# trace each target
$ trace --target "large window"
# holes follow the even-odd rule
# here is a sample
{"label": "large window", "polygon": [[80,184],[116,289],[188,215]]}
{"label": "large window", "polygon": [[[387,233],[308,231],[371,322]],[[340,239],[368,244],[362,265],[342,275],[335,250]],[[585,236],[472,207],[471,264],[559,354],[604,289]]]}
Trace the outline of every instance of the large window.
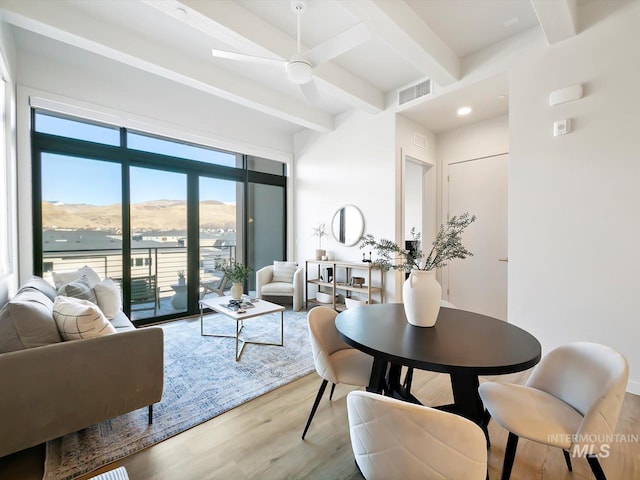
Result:
{"label": "large window", "polygon": [[223,288],[217,266],[234,260],[246,263],[255,270],[274,260],[285,259],[285,184],[284,169],[281,163],[153,136],[40,111],[33,111],[34,271],[48,279],[53,271],[70,271],[89,264],[102,276],[110,276],[121,284],[125,310],[137,324],[196,313],[200,295]]}

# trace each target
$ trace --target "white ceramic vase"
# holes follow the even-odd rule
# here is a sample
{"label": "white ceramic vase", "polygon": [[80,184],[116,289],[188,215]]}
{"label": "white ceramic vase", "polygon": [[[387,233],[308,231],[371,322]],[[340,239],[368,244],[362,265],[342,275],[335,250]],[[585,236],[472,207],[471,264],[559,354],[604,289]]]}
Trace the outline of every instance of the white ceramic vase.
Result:
{"label": "white ceramic vase", "polygon": [[321,260],[323,256],[327,255],[326,254],[326,251],[323,249],[316,249],[315,252],[315,259],[317,260]]}
{"label": "white ceramic vase", "polygon": [[439,313],[442,290],[440,283],[436,280],[436,274],[435,270],[412,270],[409,276],[405,281],[403,287],[403,296],[404,308],[407,320],[410,324],[421,327],[431,327],[435,325]]}
{"label": "white ceramic vase", "polygon": [[232,284],[231,291],[231,295],[232,299],[236,300],[240,300],[242,298],[243,292],[243,286],[242,282],[233,282]]}

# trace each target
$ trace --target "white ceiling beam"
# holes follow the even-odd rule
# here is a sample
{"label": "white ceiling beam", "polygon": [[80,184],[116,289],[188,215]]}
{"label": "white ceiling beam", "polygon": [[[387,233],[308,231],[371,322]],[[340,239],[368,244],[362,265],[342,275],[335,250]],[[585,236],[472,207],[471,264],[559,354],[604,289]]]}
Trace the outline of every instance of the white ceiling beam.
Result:
{"label": "white ceiling beam", "polygon": [[[203,1],[199,0],[183,0],[179,2],[172,0],[141,0],[145,3],[180,19],[184,22],[246,54],[289,60],[296,51],[296,39],[283,32],[235,2],[230,0]],[[314,75],[322,91],[326,91],[338,99],[358,108],[374,114],[383,111],[385,107],[384,93],[334,63],[326,62],[314,69]],[[188,14],[176,17],[175,10],[181,6]],[[302,54],[309,49],[301,44]],[[291,15],[292,22],[296,19],[292,13],[286,12]]]}
{"label": "white ceiling beam", "polygon": [[349,12],[367,25],[374,35],[384,42],[421,73],[443,86],[454,83],[460,79],[460,60],[450,48],[433,32],[403,0],[388,1],[382,0],[339,0],[340,4]]}
{"label": "white ceiling beam", "polygon": [[216,67],[211,63],[190,60],[182,53],[157,45],[129,32],[121,31],[116,34],[107,26],[96,20],[69,9],[62,9],[54,2],[3,1],[3,19],[13,25],[97,54],[205,92],[244,106],[316,131],[329,131],[333,129],[333,119],[331,115],[281,93],[265,87],[258,83]]}
{"label": "white ceiling beam", "polygon": [[531,0],[534,9],[546,38],[549,45],[559,42],[577,35],[576,22],[576,0]]}

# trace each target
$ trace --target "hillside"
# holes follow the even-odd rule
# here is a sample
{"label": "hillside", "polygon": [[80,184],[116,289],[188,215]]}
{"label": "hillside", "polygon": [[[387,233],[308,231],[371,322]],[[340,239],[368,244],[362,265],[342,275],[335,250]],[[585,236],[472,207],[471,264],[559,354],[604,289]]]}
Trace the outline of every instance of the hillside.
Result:
{"label": "hillside", "polygon": [[[44,230],[58,229],[109,230],[117,230],[121,228],[121,206],[118,204],[102,206],[83,204],[59,204],[43,201],[42,205]],[[133,230],[182,231],[186,230],[186,202],[175,200],[159,200],[135,204],[131,206],[131,222]],[[236,206],[224,204],[216,201],[202,201],[200,205],[200,224],[203,229],[236,228]]]}

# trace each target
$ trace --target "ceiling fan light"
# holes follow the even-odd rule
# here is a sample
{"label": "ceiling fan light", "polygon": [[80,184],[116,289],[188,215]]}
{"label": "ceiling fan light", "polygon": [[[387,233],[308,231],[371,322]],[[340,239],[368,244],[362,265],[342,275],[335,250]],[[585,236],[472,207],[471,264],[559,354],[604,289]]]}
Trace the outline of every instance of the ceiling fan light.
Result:
{"label": "ceiling fan light", "polygon": [[286,64],[285,73],[287,79],[296,84],[305,84],[311,81],[313,74],[311,65],[307,62],[302,60],[294,60]]}

